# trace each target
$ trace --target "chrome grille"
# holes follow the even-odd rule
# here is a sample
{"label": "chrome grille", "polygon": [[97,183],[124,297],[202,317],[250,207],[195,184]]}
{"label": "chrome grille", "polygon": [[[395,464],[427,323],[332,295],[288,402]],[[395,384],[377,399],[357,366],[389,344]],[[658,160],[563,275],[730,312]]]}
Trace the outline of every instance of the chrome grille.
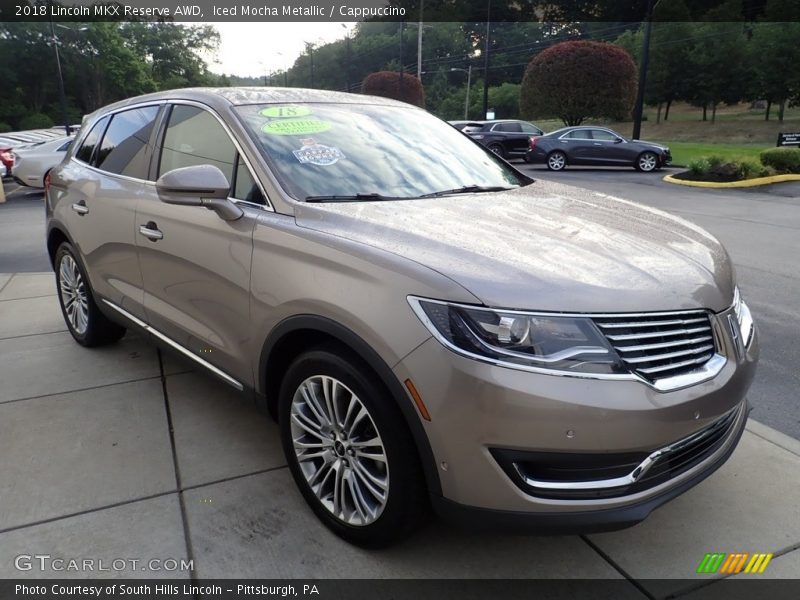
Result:
{"label": "chrome grille", "polygon": [[651,381],[691,372],[712,358],[716,350],[711,323],[707,312],[699,310],[677,313],[627,316],[623,315],[595,317],[594,321],[627,366],[634,372]]}

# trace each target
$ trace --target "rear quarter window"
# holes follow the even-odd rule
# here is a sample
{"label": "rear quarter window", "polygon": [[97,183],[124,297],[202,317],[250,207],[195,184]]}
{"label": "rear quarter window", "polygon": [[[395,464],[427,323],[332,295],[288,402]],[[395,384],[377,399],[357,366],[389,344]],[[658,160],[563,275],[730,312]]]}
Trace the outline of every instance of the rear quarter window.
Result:
{"label": "rear quarter window", "polygon": [[82,142],[80,147],[75,154],[75,158],[90,165],[91,163],[92,157],[102,134],[108,122],[108,117],[104,117],[97,121]]}

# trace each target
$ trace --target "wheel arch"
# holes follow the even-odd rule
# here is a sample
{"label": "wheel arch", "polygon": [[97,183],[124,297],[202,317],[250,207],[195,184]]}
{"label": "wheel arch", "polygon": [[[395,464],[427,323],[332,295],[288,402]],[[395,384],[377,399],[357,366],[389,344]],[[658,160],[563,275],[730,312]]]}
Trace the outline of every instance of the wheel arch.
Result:
{"label": "wheel arch", "polygon": [[302,352],[314,346],[331,341],[355,354],[377,377],[400,410],[413,439],[424,473],[429,493],[441,496],[441,488],[435,459],[428,439],[412,401],[392,370],[369,344],[348,328],[328,318],[316,315],[304,314],[287,318],[274,327],[263,345],[258,366],[256,399],[272,414],[276,414],[277,401],[282,375],[294,359]]}
{"label": "wheel arch", "polygon": [[68,242],[74,246],[72,240],[62,227],[55,225],[50,227],[47,234],[46,244],[51,266],[55,268],[55,255],[60,245],[64,242]]}

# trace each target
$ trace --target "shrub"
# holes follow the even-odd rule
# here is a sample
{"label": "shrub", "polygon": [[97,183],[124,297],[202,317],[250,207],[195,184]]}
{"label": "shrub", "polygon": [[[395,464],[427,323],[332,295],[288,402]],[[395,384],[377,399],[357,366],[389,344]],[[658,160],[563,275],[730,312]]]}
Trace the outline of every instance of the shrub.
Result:
{"label": "shrub", "polygon": [[396,71],[379,71],[369,75],[364,79],[361,90],[363,94],[380,96],[398,100],[424,108],[425,104],[424,90],[421,82],[414,74],[402,73],[402,87],[401,83],[401,73]]}
{"label": "shrub", "polygon": [[41,129],[53,127],[54,123],[50,117],[42,113],[33,113],[20,120],[19,125],[20,130]]}
{"label": "shrub", "polygon": [[738,173],[737,171],[738,178],[742,180],[762,177],[766,175],[766,170],[764,166],[752,160],[742,160],[738,165]]}
{"label": "shrub", "polygon": [[800,174],[800,148],[774,148],[765,150],[760,153],[760,161],[764,166],[771,167],[778,173],[791,173]]}
{"label": "shrub", "polygon": [[690,161],[688,166],[691,173],[695,175],[702,175],[708,173],[711,168],[711,165],[709,159],[703,157]]}
{"label": "shrub", "polygon": [[8,123],[0,121],[0,133],[3,133],[12,131],[11,127]]}

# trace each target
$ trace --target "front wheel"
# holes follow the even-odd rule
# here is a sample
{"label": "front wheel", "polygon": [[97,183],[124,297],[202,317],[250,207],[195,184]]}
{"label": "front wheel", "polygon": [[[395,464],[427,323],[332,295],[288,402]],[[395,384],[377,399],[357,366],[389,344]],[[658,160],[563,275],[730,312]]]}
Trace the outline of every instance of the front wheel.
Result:
{"label": "front wheel", "polygon": [[547,165],[548,169],[555,171],[563,170],[566,166],[566,156],[563,152],[559,151],[554,151],[548,155],[547,160]]}
{"label": "front wheel", "polygon": [[402,539],[422,522],[425,512],[423,476],[415,448],[398,407],[372,373],[346,351],[337,347],[323,347],[300,355],[290,366],[282,383],[279,399],[279,421],[284,452],[294,479],[309,506],[327,527],[347,541],[364,547],[382,547]]}
{"label": "front wheel", "polygon": [[650,172],[656,169],[658,165],[658,158],[655,153],[651,152],[644,152],[640,154],[637,160],[636,166],[639,171],[646,172]]}
{"label": "front wheel", "polygon": [[63,242],[57,250],[54,262],[58,297],[65,322],[72,336],[79,344],[89,347],[104,345],[118,341],[125,333],[125,328],[111,321],[101,313],[95,302],[87,277],[71,244]]}

